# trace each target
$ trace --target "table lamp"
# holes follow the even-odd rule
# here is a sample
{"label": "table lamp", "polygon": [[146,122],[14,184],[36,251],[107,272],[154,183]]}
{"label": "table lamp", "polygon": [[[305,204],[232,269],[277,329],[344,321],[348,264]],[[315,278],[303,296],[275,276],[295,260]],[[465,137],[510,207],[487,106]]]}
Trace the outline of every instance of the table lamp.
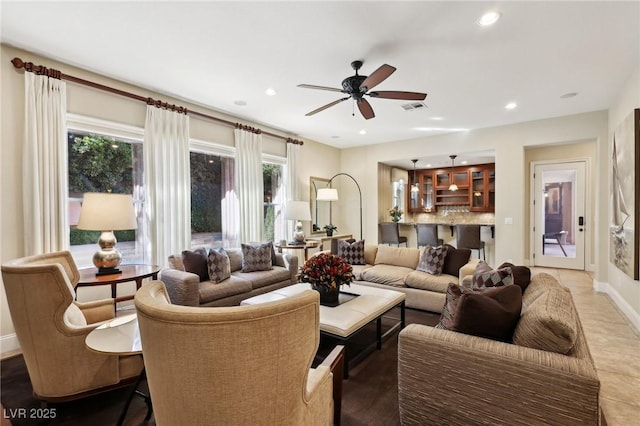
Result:
{"label": "table lamp", "polygon": [[85,193],[76,229],[98,231],[102,231],[98,242],[100,249],[93,255],[93,262],[98,270],[97,275],[105,275],[122,273],[117,267],[121,263],[122,257],[121,253],[115,248],[117,241],[113,230],[128,230],[137,228],[137,222],[134,209],[132,195],[128,194],[98,193]]}
{"label": "table lamp", "polygon": [[301,221],[311,221],[310,207],[308,202],[302,201],[289,201],[286,206],[285,211],[285,219],[296,221],[294,234],[293,235],[293,241],[289,244],[296,245],[305,245],[305,235],[302,226]]}

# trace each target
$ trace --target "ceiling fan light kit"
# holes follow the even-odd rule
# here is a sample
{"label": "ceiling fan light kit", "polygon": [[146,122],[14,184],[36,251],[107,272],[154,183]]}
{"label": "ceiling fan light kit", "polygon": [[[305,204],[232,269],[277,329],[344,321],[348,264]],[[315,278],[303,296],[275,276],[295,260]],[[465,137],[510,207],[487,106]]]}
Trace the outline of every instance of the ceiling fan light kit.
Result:
{"label": "ceiling fan light kit", "polygon": [[364,97],[404,100],[421,101],[425,99],[427,95],[426,93],[399,91],[380,91],[370,92],[371,89],[385,80],[396,71],[396,68],[387,64],[381,66],[368,76],[358,74],[358,70],[362,67],[364,61],[356,60],[350,64],[355,71],[355,75],[345,78],[341,84],[343,89],[307,84],[299,84],[298,87],[320,90],[339,92],[347,94],[347,96],[320,107],[304,115],[310,116],[329,108],[349,99],[354,101],[363,117],[368,120],[376,116],[371,105]]}

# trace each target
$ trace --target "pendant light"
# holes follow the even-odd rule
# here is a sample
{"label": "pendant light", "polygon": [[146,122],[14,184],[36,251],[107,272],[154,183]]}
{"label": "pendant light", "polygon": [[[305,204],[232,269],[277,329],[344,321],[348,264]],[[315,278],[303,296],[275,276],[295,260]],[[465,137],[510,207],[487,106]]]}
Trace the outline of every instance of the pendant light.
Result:
{"label": "pendant light", "polygon": [[416,193],[419,192],[419,185],[417,181],[416,180],[416,164],[418,160],[419,159],[414,159],[410,160],[413,162],[413,177],[412,179],[413,183],[411,186],[411,191],[412,193]]}
{"label": "pendant light", "polygon": [[452,155],[448,156],[450,157],[452,161],[452,165],[451,182],[452,182],[449,187],[449,191],[456,191],[458,190],[458,186],[455,184],[454,179],[454,161],[457,156],[458,155]]}

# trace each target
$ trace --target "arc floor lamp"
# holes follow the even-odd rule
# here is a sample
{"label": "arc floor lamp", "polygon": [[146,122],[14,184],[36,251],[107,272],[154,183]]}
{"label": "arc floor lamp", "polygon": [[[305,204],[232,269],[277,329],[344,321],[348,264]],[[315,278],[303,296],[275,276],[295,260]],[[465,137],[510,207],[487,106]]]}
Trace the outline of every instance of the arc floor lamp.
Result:
{"label": "arc floor lamp", "polygon": [[[363,227],[362,198],[361,188],[358,183],[353,176],[346,173],[338,173],[329,179],[327,188],[319,188],[317,191],[316,201],[328,201],[330,202],[338,200],[338,194],[337,189],[331,188],[331,184],[334,179],[339,176],[346,176],[350,178],[356,185],[358,189],[359,193],[360,215],[360,241],[363,237],[362,227]],[[331,210],[331,203],[330,205],[330,212]]]}

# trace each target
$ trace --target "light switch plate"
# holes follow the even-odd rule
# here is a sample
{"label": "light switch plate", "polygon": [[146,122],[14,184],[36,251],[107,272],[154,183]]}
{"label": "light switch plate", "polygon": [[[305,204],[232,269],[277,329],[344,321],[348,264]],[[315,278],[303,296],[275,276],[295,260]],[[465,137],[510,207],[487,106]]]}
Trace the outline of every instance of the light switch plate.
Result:
{"label": "light switch plate", "polygon": [[513,223],[513,218],[511,217],[505,217],[505,224],[510,225],[514,224]]}

